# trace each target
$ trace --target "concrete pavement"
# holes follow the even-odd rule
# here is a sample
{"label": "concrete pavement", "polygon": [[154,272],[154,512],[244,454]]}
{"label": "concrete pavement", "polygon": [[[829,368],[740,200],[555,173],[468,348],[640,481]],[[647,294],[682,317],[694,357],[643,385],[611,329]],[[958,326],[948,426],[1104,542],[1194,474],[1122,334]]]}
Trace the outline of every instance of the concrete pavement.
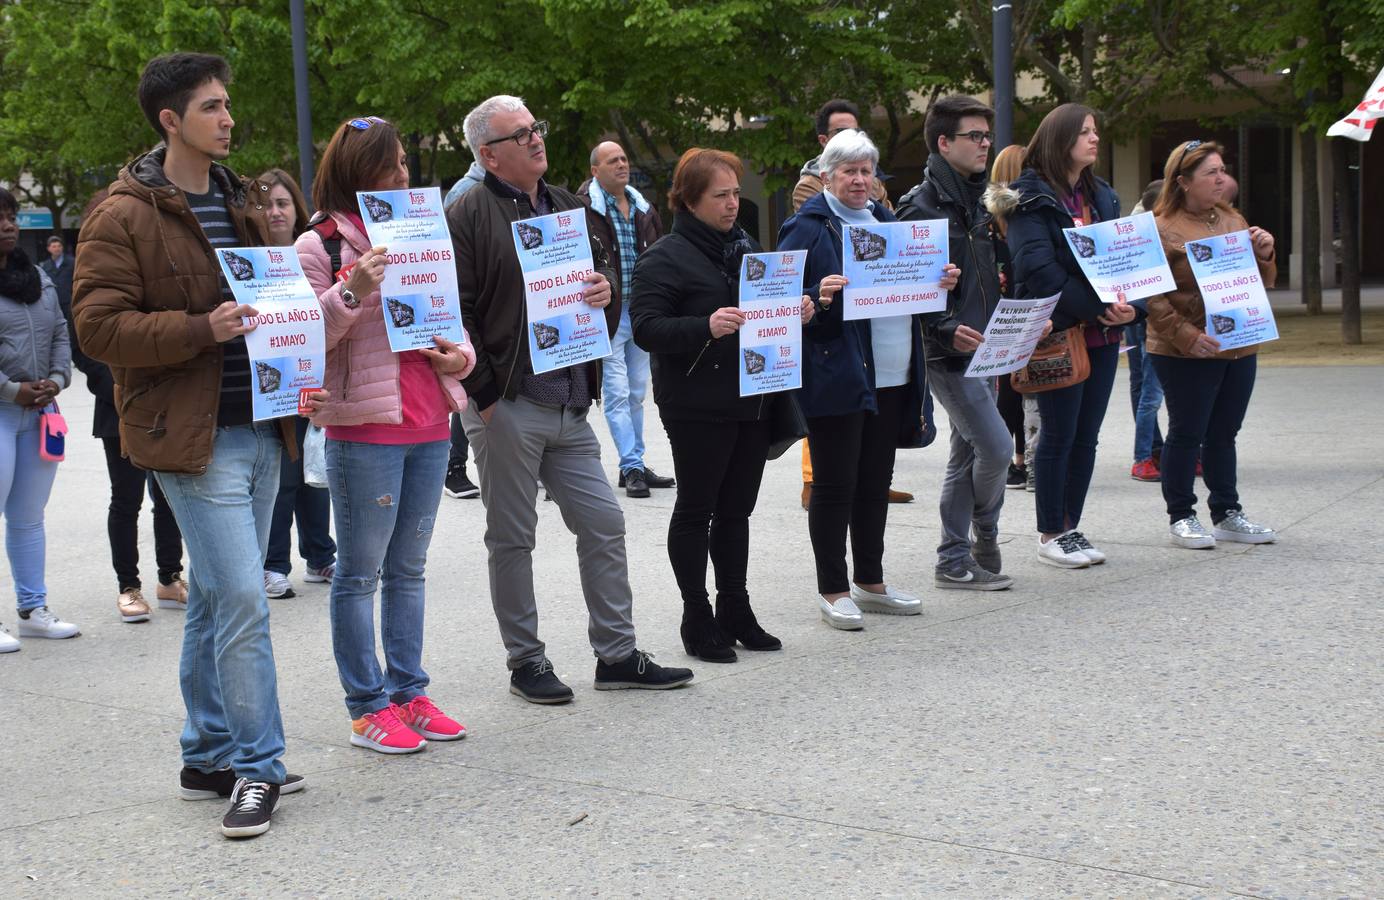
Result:
{"label": "concrete pavement", "polygon": [[[868,617],[863,633],[836,632],[818,621],[805,515],[798,507],[797,449],[769,466],[752,526],[751,593],[763,624],[786,643],[783,653],[742,653],[737,665],[695,664],[696,682],[677,693],[595,693],[572,542],[553,503],[543,504],[536,564],[548,653],[578,696],[569,707],[536,708],[510,695],[487,588],[480,502],[444,499],[428,571],[430,600],[425,657],[436,701],[468,723],[469,738],[396,759],[353,748],[330,649],[325,586],[304,585],[295,559],[296,598],[272,603],[289,768],[310,778],[308,790],[282,799],[269,834],[249,842],[225,841],[217,830],[222,804],[177,799],[180,614],[158,609],[148,625],[119,622],[105,536],[106,477],[99,442],[88,437],[91,401],[80,384],[62,399],[74,432],[49,511],[49,586],[52,608],[84,629],[74,641],[25,640],[22,652],[1,657],[0,897],[481,895],[1117,897],[1384,896],[1384,630],[1379,599],[1384,582],[1384,370],[1377,368],[1263,368],[1240,442],[1240,486],[1247,513],[1280,529],[1278,544],[1188,552],[1169,547],[1159,488],[1128,479],[1132,428],[1123,369],[1110,407],[1083,530],[1111,555],[1107,565],[1072,573],[1035,560],[1032,495],[1009,491],[1001,530],[1011,591],[980,595],[930,589],[945,442],[900,454],[895,483],[920,499],[891,509],[886,577],[926,599],[921,618]],[[624,498],[640,644],[665,663],[685,664],[676,633],[680,607],[663,543],[673,491],[640,502]],[[649,464],[671,473],[665,436],[651,419]],[[148,512],[141,547],[153,582]]]}

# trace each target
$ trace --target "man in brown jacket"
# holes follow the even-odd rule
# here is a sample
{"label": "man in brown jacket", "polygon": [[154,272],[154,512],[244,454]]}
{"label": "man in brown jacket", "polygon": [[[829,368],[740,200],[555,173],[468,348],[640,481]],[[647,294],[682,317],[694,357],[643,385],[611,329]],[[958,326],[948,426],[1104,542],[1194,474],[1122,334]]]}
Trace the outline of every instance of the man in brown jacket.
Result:
{"label": "man in brown jacket", "polygon": [[180,682],[188,715],[182,737],[181,795],[187,799],[231,798],[221,829],[227,837],[247,837],[266,832],[279,794],[303,787],[301,776],[287,775],[280,758],[285,750],[262,573],[272,508],[278,488],[282,430],[274,424],[252,422],[250,366],[243,335],[253,329],[254,308],[236,305],[214,259],[214,247],[264,244],[267,187],[241,179],[220,163],[230,153],[229,68],[221,57],[182,53],[153,58],[146,66],[139,82],[139,105],[165,144],[129,163],[83,226],[78,245],[74,292],[76,327],[84,353],[111,366],[123,451],[137,466],[154,472],[187,543],[191,561]]}
{"label": "man in brown jacket", "polygon": [[[553,704],[571,702],[574,692],[556,676],[540,639],[532,564],[537,525],[536,494],[539,476],[559,507],[568,528],[576,534],[581,585],[590,617],[588,632],[596,658],[595,689],[672,689],[693,679],[690,670],[661,667],[636,647],[622,513],[601,465],[599,444],[588,420],[589,409],[599,394],[601,364],[589,362],[536,374],[530,360],[524,277],[512,235],[512,222],[583,208],[575,195],[545,183],[547,122],[537,122],[519,97],[499,95],[481,102],[463,121],[467,142],[487,171],[483,182],[448,208],[464,325],[476,351],[476,365],[463,384],[471,401],[461,418],[476,459],[487,524],[485,536],[492,602],[507,652],[511,692],[532,703]],[[612,292],[609,252],[585,210],[596,271],[586,280],[584,300],[604,313],[608,331],[613,333],[619,320],[619,300]]]}

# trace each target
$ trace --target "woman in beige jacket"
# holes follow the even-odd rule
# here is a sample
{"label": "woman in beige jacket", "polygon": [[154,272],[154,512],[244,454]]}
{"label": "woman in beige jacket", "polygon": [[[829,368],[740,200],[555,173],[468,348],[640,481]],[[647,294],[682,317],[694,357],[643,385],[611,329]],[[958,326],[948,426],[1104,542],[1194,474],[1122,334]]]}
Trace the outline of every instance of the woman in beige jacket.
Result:
{"label": "woman in beige jacket", "polygon": [[[1217,540],[1263,544],[1275,540],[1273,529],[1249,521],[1241,510],[1236,483],[1236,436],[1242,424],[1256,378],[1256,345],[1224,350],[1217,338],[1207,333],[1203,298],[1187,258],[1187,242],[1247,230],[1263,284],[1272,287],[1276,277],[1274,236],[1248,224],[1225,200],[1230,182],[1223,161],[1223,148],[1215,142],[1189,141],[1176,147],[1166,163],[1164,184],[1154,208],[1159,232],[1177,289],[1147,300],[1147,350],[1165,393],[1170,428],[1162,456],[1162,488],[1170,519],[1170,539],[1175,546],[1193,549],[1211,548]],[[1200,450],[1213,528],[1208,529],[1196,518],[1195,470]]]}

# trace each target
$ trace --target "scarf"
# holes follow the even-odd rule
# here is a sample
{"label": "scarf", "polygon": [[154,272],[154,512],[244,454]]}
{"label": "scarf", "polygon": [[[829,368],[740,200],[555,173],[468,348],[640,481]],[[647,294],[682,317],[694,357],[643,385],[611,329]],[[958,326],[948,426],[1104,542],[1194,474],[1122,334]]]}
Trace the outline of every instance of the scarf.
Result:
{"label": "scarf", "polygon": [[940,153],[932,153],[927,157],[926,168],[928,177],[938,184],[946,193],[964,207],[966,221],[970,222],[974,217],[975,211],[980,204],[988,182],[983,172],[963,179],[958,172],[947,163]]}
{"label": "scarf", "polygon": [[0,294],[26,304],[32,304],[41,297],[41,283],[38,267],[33,264],[18,246],[8,254],[6,268],[0,268]]}
{"label": "scarf", "polygon": [[754,246],[746,232],[736,224],[729,232],[720,232],[705,224],[690,212],[679,211],[675,213],[672,231],[681,235],[711,261],[719,270],[729,285],[737,285],[742,259],[746,253],[754,252]]}

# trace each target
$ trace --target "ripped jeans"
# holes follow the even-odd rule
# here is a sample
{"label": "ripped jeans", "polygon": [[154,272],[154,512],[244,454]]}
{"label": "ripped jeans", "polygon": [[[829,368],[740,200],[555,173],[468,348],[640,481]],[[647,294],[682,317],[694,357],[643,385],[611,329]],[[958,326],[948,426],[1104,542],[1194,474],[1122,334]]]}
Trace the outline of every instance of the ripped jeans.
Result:
{"label": "ripped jeans", "polygon": [[[446,473],[449,445],[448,440],[402,445],[373,444],[327,439],[325,456],[338,545],[336,570],[331,582],[330,615],[334,653],[350,716],[356,718],[425,694],[430,679],[421,666],[425,588],[424,569]],[[380,588],[380,622],[386,669],[382,674],[375,648],[374,601],[377,584]]]}

